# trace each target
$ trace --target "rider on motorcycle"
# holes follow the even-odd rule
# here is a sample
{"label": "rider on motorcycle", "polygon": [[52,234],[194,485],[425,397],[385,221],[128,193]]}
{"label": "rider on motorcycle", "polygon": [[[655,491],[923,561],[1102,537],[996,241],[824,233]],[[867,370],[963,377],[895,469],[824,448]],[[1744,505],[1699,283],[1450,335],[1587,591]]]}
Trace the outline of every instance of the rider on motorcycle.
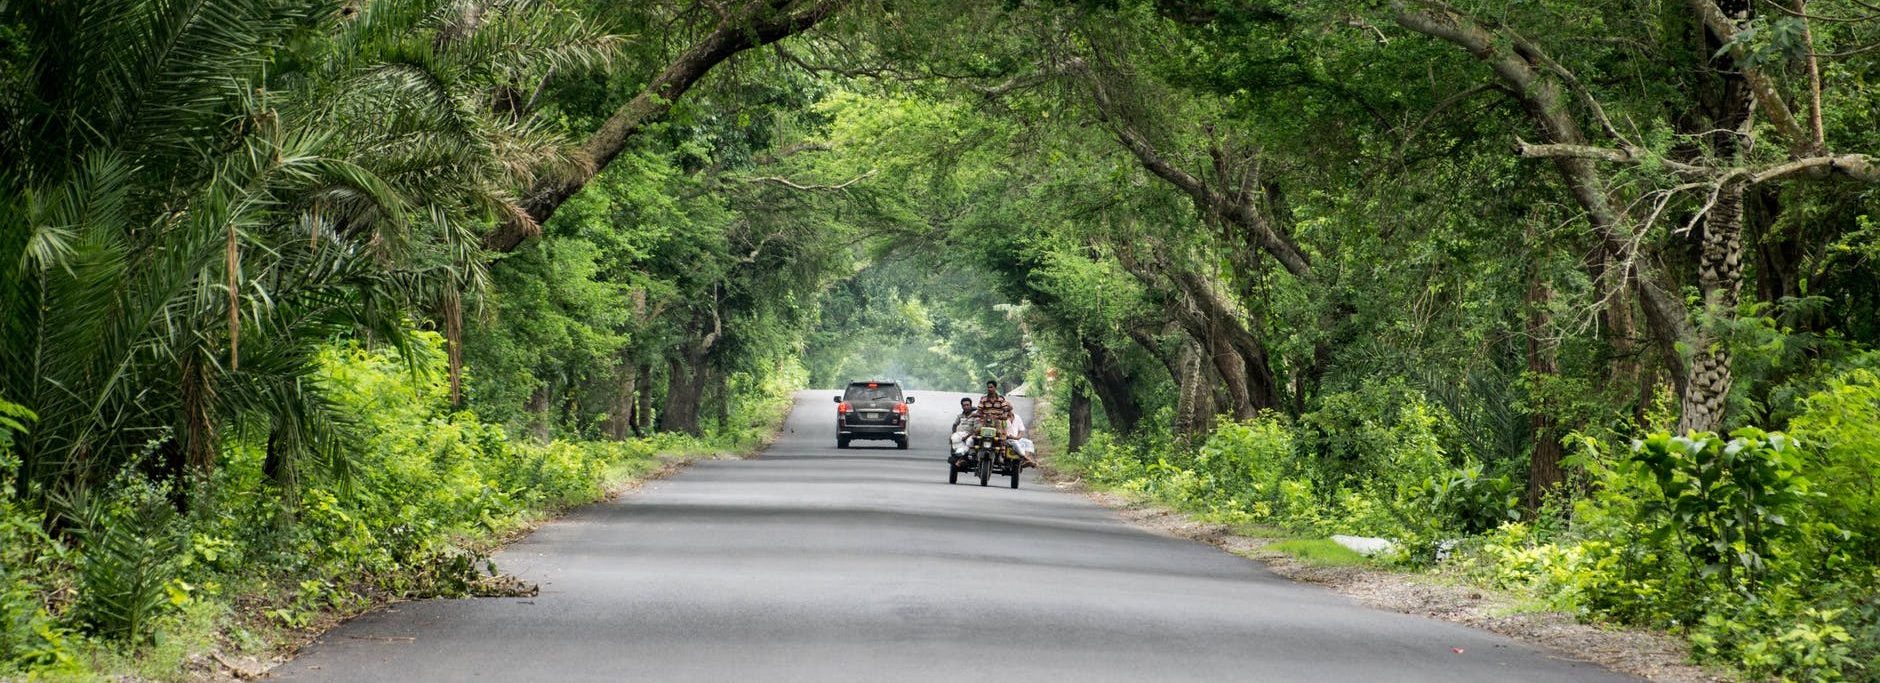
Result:
{"label": "rider on motorcycle", "polygon": [[989,380],[986,384],[986,394],[981,398],[978,410],[980,424],[997,428],[1013,452],[1024,458],[1026,466],[1036,466],[1036,462],[1032,453],[1021,447],[1021,440],[1027,436],[1022,418],[1018,416],[1010,403],[998,392],[998,384],[996,380]]}
{"label": "rider on motorcycle", "polygon": [[1012,405],[999,393],[997,380],[987,380],[986,385],[986,394],[981,398],[978,411],[982,424],[998,427],[1003,432],[1013,415]]}

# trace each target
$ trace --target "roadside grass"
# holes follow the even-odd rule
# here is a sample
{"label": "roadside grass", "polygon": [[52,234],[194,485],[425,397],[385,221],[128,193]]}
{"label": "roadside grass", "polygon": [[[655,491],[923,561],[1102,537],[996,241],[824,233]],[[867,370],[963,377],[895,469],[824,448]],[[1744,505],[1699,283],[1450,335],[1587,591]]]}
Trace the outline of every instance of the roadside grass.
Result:
{"label": "roadside grass", "polygon": [[1241,522],[1227,522],[1227,526],[1234,535],[1255,539],[1270,539],[1276,541],[1285,541],[1299,539],[1311,539],[1311,536],[1299,531],[1268,524]]}
{"label": "roadside grass", "polygon": [[1313,566],[1353,566],[1365,564],[1367,560],[1364,556],[1329,539],[1317,538],[1293,538],[1266,545],[1264,549],[1286,554]]}

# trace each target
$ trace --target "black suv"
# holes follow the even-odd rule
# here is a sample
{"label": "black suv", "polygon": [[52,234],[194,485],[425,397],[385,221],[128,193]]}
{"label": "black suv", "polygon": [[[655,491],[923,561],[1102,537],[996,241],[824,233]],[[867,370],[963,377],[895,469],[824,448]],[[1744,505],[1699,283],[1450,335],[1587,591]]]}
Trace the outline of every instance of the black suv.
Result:
{"label": "black suv", "polygon": [[834,397],[837,404],[837,447],[848,448],[852,440],[892,440],[900,450],[908,448],[909,405],[915,401],[913,397],[905,396],[897,383],[885,381],[850,382],[843,395]]}

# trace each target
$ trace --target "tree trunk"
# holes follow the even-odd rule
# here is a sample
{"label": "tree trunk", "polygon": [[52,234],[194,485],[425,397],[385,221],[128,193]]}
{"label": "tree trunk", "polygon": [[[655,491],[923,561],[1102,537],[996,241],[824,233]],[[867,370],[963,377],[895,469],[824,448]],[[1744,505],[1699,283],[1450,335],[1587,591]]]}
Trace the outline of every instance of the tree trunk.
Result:
{"label": "tree trunk", "polygon": [[262,468],[264,476],[270,481],[283,489],[291,489],[293,484],[288,439],[292,438],[287,433],[288,426],[277,419],[271,426],[265,446],[265,453]]}
{"label": "tree trunk", "polygon": [[1092,434],[1093,424],[1092,407],[1088,389],[1082,382],[1072,382],[1068,415],[1069,425],[1069,436],[1068,451],[1074,453],[1080,451],[1088,442]]}
{"label": "tree trunk", "polygon": [[713,416],[718,428],[721,432],[726,429],[730,420],[729,416],[730,398],[727,373],[716,370],[709,370],[709,383],[713,396]]}
{"label": "tree trunk", "polygon": [[[1744,185],[1731,179],[1718,189],[1709,213],[1704,214],[1698,278],[1705,314],[1696,326],[1687,381],[1682,389],[1679,431],[1715,431],[1722,423],[1732,382],[1731,357],[1724,334],[1734,319],[1742,285],[1742,256],[1741,233],[1744,214]],[[1753,105],[1750,83],[1744,79],[1749,70],[1733,70],[1735,58],[1720,56],[1729,37],[1707,27],[1704,47],[1714,58],[1714,80],[1699,82],[1713,89],[1714,97],[1698,97],[1699,101],[1709,104],[1706,120],[1699,121],[1713,156],[1740,162],[1742,158],[1742,128],[1746,127]],[[1747,18],[1751,10],[1748,0],[1726,0],[1713,5],[1698,3],[1700,17],[1706,7],[1717,7],[1733,19]]]}
{"label": "tree trunk", "polygon": [[[1807,257],[1803,240],[1797,228],[1779,229],[1777,219],[1783,209],[1778,188],[1759,186],[1749,190],[1745,197],[1745,229],[1753,235],[1750,241],[1755,247],[1756,296],[1762,301],[1775,302],[1803,295],[1802,281]],[[1817,332],[1819,328],[1815,320],[1804,320],[1801,328]]]}
{"label": "tree trunk", "polygon": [[1611,353],[1600,381],[1603,390],[1609,394],[1621,395],[1626,392],[1637,393],[1631,398],[1635,410],[1641,410],[1649,399],[1641,379],[1642,371],[1637,344],[1637,329],[1632,306],[1631,277],[1620,257],[1601,245],[1596,245],[1586,258],[1585,267],[1601,305],[1598,310],[1601,331]]}
{"label": "tree trunk", "polygon": [[462,303],[461,294],[453,289],[444,294],[440,307],[447,354],[447,369],[449,388],[449,401],[452,408],[461,408],[463,404],[463,352]]}
{"label": "tree trunk", "polygon": [[[1539,510],[1547,494],[1565,481],[1561,466],[1562,451],[1556,418],[1549,413],[1550,407],[1544,405],[1529,416],[1533,434],[1526,502],[1530,512]],[[1537,271],[1531,275],[1526,299],[1527,315],[1527,366],[1531,378],[1552,377],[1558,374],[1556,351],[1549,339],[1551,320],[1547,307],[1552,297],[1552,290]]]}
{"label": "tree trunk", "polygon": [[706,365],[710,352],[722,333],[722,320],[715,307],[704,311],[694,311],[691,327],[695,336],[681,347],[678,354],[669,359],[668,388],[665,406],[659,417],[659,430],[666,432],[676,431],[696,436],[701,434],[700,417],[704,392],[710,380],[711,369]]}
{"label": "tree trunk", "polygon": [[[1181,368],[1179,359],[1176,354],[1166,352],[1159,340],[1147,330],[1137,329],[1130,329],[1128,334],[1144,351],[1148,353],[1164,366],[1167,371],[1172,382],[1179,382],[1181,378]],[[1167,334],[1177,326],[1171,325],[1165,328],[1162,334]]]}
{"label": "tree trunk", "polygon": [[[185,460],[191,474],[206,475],[213,471],[218,453],[216,422],[213,414],[214,388],[210,373],[211,364],[201,359],[198,353],[190,353],[181,367],[183,378],[181,389],[183,416],[182,438]],[[185,477],[175,482],[179,492],[188,490],[187,481]]]}
{"label": "tree trunk", "polygon": [[1214,389],[1213,377],[1204,358],[1207,354],[1196,341],[1188,340],[1184,345],[1179,359],[1180,373],[1177,379],[1179,391],[1173,430],[1176,435],[1184,437],[1203,435],[1212,429],[1215,412]]}
{"label": "tree trunk", "polygon": [[1210,286],[1193,273],[1178,273],[1173,277],[1185,292],[1190,305],[1178,314],[1190,336],[1203,346],[1207,360],[1214,368],[1229,401],[1233,417],[1238,420],[1251,419],[1261,411],[1279,408],[1280,390],[1262,339],[1248,328],[1240,315]]}
{"label": "tree trunk", "polygon": [[1690,377],[1682,396],[1679,432],[1716,431],[1723,421],[1725,406],[1732,384],[1731,355],[1722,333],[1733,319],[1741,288],[1741,227],[1743,187],[1733,182],[1720,192],[1715,205],[1705,219],[1700,270],[1700,288],[1704,295],[1707,314],[1698,331],[1697,344],[1693,350]]}
{"label": "tree trunk", "polygon": [[550,440],[549,417],[549,399],[547,387],[543,385],[534,389],[525,406],[528,417],[527,431],[538,443],[546,443]]}
{"label": "tree trunk", "polygon": [[678,100],[717,65],[745,50],[767,44],[809,29],[835,12],[845,0],[819,0],[803,10],[789,11],[797,0],[754,0],[725,15],[715,30],[672,62],[635,97],[615,112],[581,147],[579,156],[589,162],[572,173],[572,177],[544,174],[524,200],[520,214],[508,216],[485,240],[486,249],[503,252],[512,251],[540,229],[558,207],[601,173],[627,146],[628,142],[646,126],[664,118]]}
{"label": "tree trunk", "polygon": [[677,432],[695,436],[703,434],[700,423],[700,409],[709,370],[705,367],[703,354],[693,354],[688,352],[669,360],[669,369],[666,402],[660,414],[658,429],[662,432]]}
{"label": "tree trunk", "polygon": [[1124,434],[1134,433],[1139,427],[1143,410],[1132,390],[1134,379],[1120,365],[1112,353],[1100,343],[1085,341],[1084,345],[1087,357],[1084,375],[1104,410],[1107,419],[1112,429]]}
{"label": "tree trunk", "polygon": [[1204,331],[1206,344],[1205,349],[1207,357],[1212,363],[1221,381],[1219,386],[1223,393],[1222,397],[1230,408],[1234,419],[1243,420],[1252,418],[1256,412],[1248,380],[1248,365],[1231,344],[1225,340],[1225,335],[1218,329]]}
{"label": "tree trunk", "polygon": [[636,406],[638,381],[637,368],[628,357],[628,351],[624,349],[619,353],[618,364],[614,370],[614,391],[608,416],[604,428],[610,439],[617,441],[625,440],[636,431],[634,410]]}
{"label": "tree trunk", "polygon": [[652,428],[653,411],[651,407],[652,367],[649,363],[643,363],[638,366],[634,388],[633,409],[629,422],[635,438],[645,438]]}

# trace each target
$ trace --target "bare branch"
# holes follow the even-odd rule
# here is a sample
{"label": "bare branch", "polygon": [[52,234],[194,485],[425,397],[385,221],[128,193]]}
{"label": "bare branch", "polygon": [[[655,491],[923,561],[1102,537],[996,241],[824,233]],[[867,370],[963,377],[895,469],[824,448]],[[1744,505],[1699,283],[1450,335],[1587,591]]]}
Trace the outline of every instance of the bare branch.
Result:
{"label": "bare branch", "polygon": [[1863,154],[1846,154],[1842,155],[1827,155],[1797,159],[1752,172],[1745,169],[1737,169],[1741,173],[1748,173],[1747,183],[1754,184],[1806,174],[1821,177],[1845,177],[1868,183],[1880,184],[1880,170],[1870,156]]}
{"label": "bare branch", "polygon": [[826,185],[822,184],[803,184],[778,176],[764,176],[745,178],[741,179],[749,182],[760,182],[774,184],[801,191],[832,191],[841,190],[877,174],[877,170],[872,169],[864,173],[844,182]]}
{"label": "bare branch", "polygon": [[826,143],[816,142],[800,142],[784,146],[773,152],[757,156],[751,162],[756,165],[768,165],[773,164],[800,153],[824,151],[830,151],[834,148]]}
{"label": "bare branch", "polygon": [[1681,174],[1706,177],[1700,185],[1717,185],[1738,182],[1752,185],[1804,175],[1819,178],[1841,177],[1868,183],[1880,184],[1880,171],[1872,158],[1864,154],[1830,154],[1801,158],[1759,169],[1740,167],[1714,168],[1641,155],[1634,151],[1575,144],[1536,144],[1517,142],[1517,153],[1524,158],[1582,159],[1629,165],[1655,162]]}

